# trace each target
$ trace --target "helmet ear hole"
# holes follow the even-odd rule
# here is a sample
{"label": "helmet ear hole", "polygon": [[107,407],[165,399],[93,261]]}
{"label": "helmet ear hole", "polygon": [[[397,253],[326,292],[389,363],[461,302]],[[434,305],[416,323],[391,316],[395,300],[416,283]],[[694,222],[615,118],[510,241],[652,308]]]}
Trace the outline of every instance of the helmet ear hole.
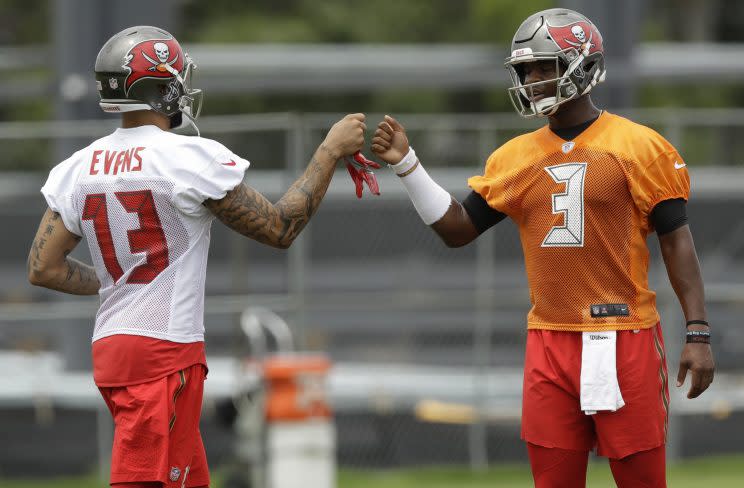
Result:
{"label": "helmet ear hole", "polygon": [[521,84],[524,84],[525,80],[525,75],[524,68],[523,64],[518,64],[514,66],[514,69],[518,77]]}
{"label": "helmet ear hole", "polygon": [[594,61],[587,63],[584,67],[584,71],[588,73],[589,72],[591,71],[595,64],[595,62]]}

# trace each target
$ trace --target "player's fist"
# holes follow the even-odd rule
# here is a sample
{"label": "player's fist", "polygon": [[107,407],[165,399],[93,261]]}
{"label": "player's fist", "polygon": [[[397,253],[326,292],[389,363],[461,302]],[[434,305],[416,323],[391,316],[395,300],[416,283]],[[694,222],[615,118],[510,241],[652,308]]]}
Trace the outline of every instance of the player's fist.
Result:
{"label": "player's fist", "polygon": [[372,140],[371,149],[376,155],[387,163],[393,165],[398,163],[406,156],[409,151],[409,144],[404,127],[396,120],[392,116],[386,115],[383,121],[379,123]]}
{"label": "player's fist", "polygon": [[337,159],[354,154],[361,149],[364,143],[364,131],[366,130],[365,119],[365,115],[360,113],[347,115],[332,126],[325,139],[324,144],[327,148]]}

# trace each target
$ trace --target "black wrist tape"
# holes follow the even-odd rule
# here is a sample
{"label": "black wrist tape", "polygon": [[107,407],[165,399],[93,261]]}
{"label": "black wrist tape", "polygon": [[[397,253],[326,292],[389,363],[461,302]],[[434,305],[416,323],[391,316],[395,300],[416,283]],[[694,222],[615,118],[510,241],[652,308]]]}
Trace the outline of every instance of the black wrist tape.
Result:
{"label": "black wrist tape", "polygon": [[711,334],[707,331],[686,331],[686,343],[705,343],[710,344],[710,340]]}
{"label": "black wrist tape", "polygon": [[695,325],[702,325],[709,326],[708,322],[704,320],[689,320],[686,322],[686,326]]}

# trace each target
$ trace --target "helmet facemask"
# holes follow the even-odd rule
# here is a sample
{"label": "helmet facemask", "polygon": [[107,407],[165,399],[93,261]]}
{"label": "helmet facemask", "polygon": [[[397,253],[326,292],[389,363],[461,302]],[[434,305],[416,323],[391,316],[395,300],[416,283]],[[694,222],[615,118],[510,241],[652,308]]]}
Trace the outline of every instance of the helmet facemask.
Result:
{"label": "helmet facemask", "polygon": [[200,89],[193,89],[191,86],[193,72],[197,67],[193,62],[187,53],[183,53],[186,59],[186,65],[183,72],[183,76],[173,69],[168,67],[175,79],[172,83],[178,83],[179,92],[178,101],[179,112],[171,117],[171,128],[178,131],[182,131],[188,127],[193,127],[198,136],[200,133],[196,121],[201,111],[203,99],[203,91]]}
{"label": "helmet facemask", "polygon": [[[517,52],[506,60],[505,66],[510,74],[513,86],[508,89],[509,96],[515,108],[520,115],[527,118],[549,116],[555,114],[561,105],[581,95],[573,78],[577,77],[582,78],[586,76],[583,72],[582,62],[585,58],[583,54],[577,54],[575,49],[568,49],[559,54],[553,53],[534,53]],[[521,68],[524,63],[543,61],[546,60],[554,62],[556,77],[527,84],[524,83],[524,74]],[[555,96],[544,97],[536,102],[532,102],[535,90],[542,92],[544,87],[551,84],[555,85]],[[563,59],[573,59],[567,66]]]}

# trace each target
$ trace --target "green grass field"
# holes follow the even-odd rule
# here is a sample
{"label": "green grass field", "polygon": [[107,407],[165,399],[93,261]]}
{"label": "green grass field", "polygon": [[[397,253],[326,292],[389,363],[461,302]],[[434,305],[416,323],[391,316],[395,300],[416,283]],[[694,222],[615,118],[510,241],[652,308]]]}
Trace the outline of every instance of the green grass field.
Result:
{"label": "green grass field", "polygon": [[[510,465],[495,467],[485,472],[475,473],[459,468],[443,468],[411,469],[388,471],[344,470],[339,473],[338,488],[528,488],[532,486],[528,465]],[[739,488],[744,486],[744,455],[737,456],[712,457],[687,461],[671,466],[668,471],[668,487],[673,488]],[[83,478],[71,478],[55,480],[12,480],[0,478],[0,486],[5,488],[98,488],[105,485],[92,476]],[[599,462],[590,464],[587,488],[615,488],[610,471],[606,463]],[[212,488],[221,488],[218,472],[213,481]]]}

